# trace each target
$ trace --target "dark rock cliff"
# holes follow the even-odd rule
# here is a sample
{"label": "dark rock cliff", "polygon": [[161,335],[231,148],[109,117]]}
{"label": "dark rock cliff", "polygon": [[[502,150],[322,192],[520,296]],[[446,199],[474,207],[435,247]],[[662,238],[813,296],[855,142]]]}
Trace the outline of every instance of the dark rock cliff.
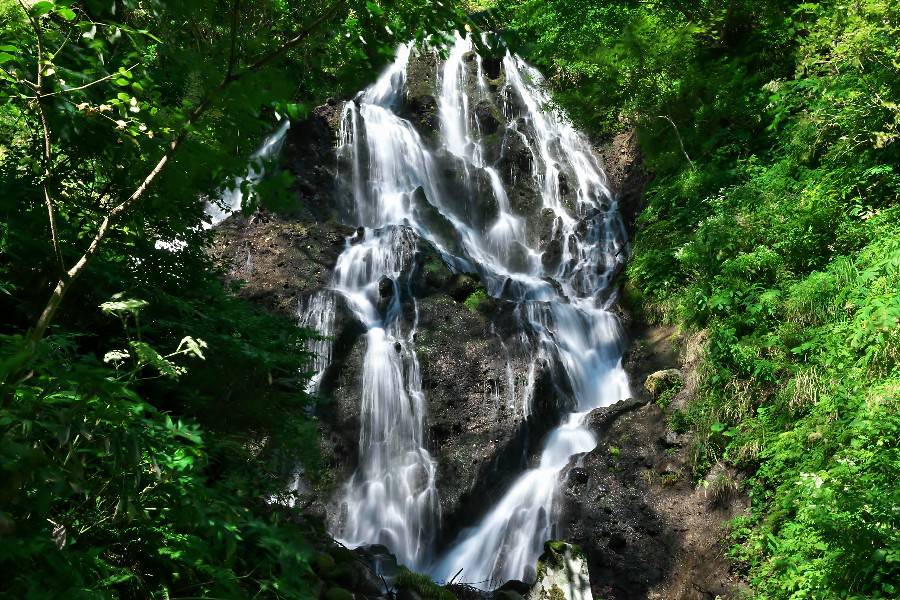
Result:
{"label": "dark rock cliff", "polygon": [[[517,354],[516,338],[521,334],[505,303],[485,298],[477,274],[453,274],[430,245],[422,240],[408,275],[418,312],[417,349],[427,403],[428,449],[437,461],[442,518],[448,539],[462,526],[469,525],[500,495],[537,452],[543,435],[555,424],[559,395],[550,375],[553,365],[538,363],[530,374],[531,357]],[[229,278],[245,281],[239,293],[277,311],[296,316],[312,293],[328,285],[337,257],[353,230],[339,224],[349,200],[342,173],[348,168],[336,156],[342,108],[341,103],[331,102],[314,110],[310,119],[293,124],[287,135],[281,162],[296,177],[297,207],[283,216],[262,212],[250,217],[234,216],[220,226],[213,254],[220,259]],[[339,316],[334,363],[325,375],[320,393],[325,399],[319,415],[334,483],[344,481],[355,466],[359,426],[360,376],[365,345],[359,325]],[[518,136],[497,134],[505,120],[496,98],[481,101],[472,113],[488,135],[484,144],[509,188],[512,208],[529,222],[529,230],[547,246],[551,225],[539,212],[540,200],[530,185],[530,155]],[[411,61],[408,73],[408,97],[402,112],[426,139],[437,136],[434,57],[426,54]],[[493,197],[488,180],[469,190],[459,177],[455,157],[435,152],[446,187],[465,193],[471,214],[487,226],[496,209],[485,200]],[[532,414],[526,419],[520,404],[531,379]],[[487,71],[494,92],[502,86],[502,71],[495,65]],[[333,502],[321,508],[334,513],[333,500],[340,494],[337,486],[329,492]],[[474,70],[474,54],[466,62]],[[440,236],[440,222],[431,227]],[[431,207],[423,198],[422,211]]]}
{"label": "dark rock cliff", "polygon": [[[631,327],[638,342],[625,358],[637,399],[594,411],[589,421],[601,442],[597,449],[571,464],[560,498],[560,537],[579,544],[587,555],[595,598],[703,598],[729,594],[728,568],[721,552],[719,521],[741,509],[739,504],[711,505],[688,478],[688,444],[668,431],[666,413],[641,392],[646,375],[655,370],[679,365],[668,334]],[[427,448],[436,461],[445,544],[463,527],[474,524],[533,459],[567,395],[552,375],[554,365],[538,361],[530,373],[531,358],[517,350],[520,333],[506,303],[485,297],[476,274],[452,273],[429,244],[421,240],[405,275],[411,292],[403,311],[408,322],[417,317],[416,344],[427,405]],[[328,285],[337,258],[355,230],[340,224],[347,208],[346,168],[337,157],[342,103],[330,102],[290,128],[281,161],[296,177],[297,206],[284,216],[261,212],[250,217],[234,216],[219,227],[213,251],[229,279],[244,281],[238,293],[280,313],[297,316],[313,293]],[[341,487],[355,467],[359,432],[360,375],[365,348],[362,327],[339,311],[332,366],[326,371],[320,393],[324,400],[318,415],[333,485],[317,490],[316,509],[334,515]],[[531,155],[520,136],[504,134],[506,122],[497,94],[505,75],[497,62],[484,62],[493,96],[473,106],[473,117],[481,129],[486,160],[495,165],[508,188],[511,208],[524,219],[548,262],[559,259],[558,241],[551,238],[552,222],[539,208],[541,202],[530,184]],[[624,132],[597,149],[629,232],[640,210],[643,188],[649,179],[633,132]],[[427,54],[411,61],[404,114],[426,140],[436,138],[437,110],[433,57]],[[488,223],[493,211],[486,188],[469,190],[456,178],[454,157],[436,154],[447,187],[465,196],[471,211]],[[421,200],[422,219],[440,236],[440,215],[428,213],[429,203]],[[521,403],[527,389],[531,395],[531,414],[526,418]],[[559,184],[566,197],[568,175],[562,173]]]}

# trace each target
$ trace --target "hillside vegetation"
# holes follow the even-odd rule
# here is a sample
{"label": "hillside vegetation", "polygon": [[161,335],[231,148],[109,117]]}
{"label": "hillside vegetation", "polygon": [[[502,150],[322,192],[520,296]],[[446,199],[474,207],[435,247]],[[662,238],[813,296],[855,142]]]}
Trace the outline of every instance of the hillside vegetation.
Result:
{"label": "hillside vegetation", "polygon": [[888,0],[799,3],[776,1],[619,2],[500,1],[490,16],[507,26],[509,34],[548,73],[559,103],[600,136],[634,126],[654,179],[647,190],[624,283],[628,303],[652,321],[677,325],[686,337],[704,340],[698,397],[686,410],[673,416],[673,427],[695,431],[695,474],[701,477],[715,461],[725,461],[748,473],[753,515],[732,524],[734,558],[744,565],[757,595],[763,598],[890,598],[900,593],[900,410],[900,78],[900,7]]}
{"label": "hillside vegetation", "polygon": [[[310,397],[303,393],[309,370],[306,342],[312,334],[288,319],[269,315],[225,289],[205,249],[212,236],[203,226],[203,201],[246,172],[246,159],[275,122],[275,111],[298,118],[330,95],[348,96],[371,79],[403,40],[428,38],[458,19],[452,8],[421,2],[336,2],[314,7],[296,1],[134,0],[39,1],[0,0],[0,357],[0,596],[14,598],[312,597],[317,579],[309,565],[315,543],[327,537],[321,524],[286,506],[298,497],[288,489],[299,466],[311,482],[329,474],[321,468]],[[263,196],[272,206],[289,197],[290,174],[270,169],[271,175],[246,203],[251,212]]]}
{"label": "hillside vegetation", "polygon": [[[372,80],[402,42],[439,43],[448,30],[492,28],[547,75],[556,102],[597,139],[635,128],[652,177],[621,283],[626,304],[650,322],[672,325],[703,349],[697,398],[672,416],[672,429],[694,432],[693,467],[698,482],[719,461],[745,472],[752,513],[731,523],[732,556],[758,598],[896,598],[900,593],[900,8],[893,0],[792,3],[785,0],[482,0],[462,3],[397,0],[303,2],[290,0],[0,0],[0,448],[0,596],[14,598],[307,598],[319,596],[324,525],[303,513],[308,498],[292,490],[299,469],[312,484],[331,477],[319,451],[313,398],[304,392],[311,370],[308,341],[316,335],[233,294],[207,252],[212,237],[202,205],[246,173],[247,158],[281,114],[299,120],[328,98],[348,98]],[[255,194],[245,185],[245,212],[291,207],[293,175],[271,163]],[[423,576],[403,572],[420,595],[445,596]],[[476,313],[486,296],[477,289],[463,305]]]}

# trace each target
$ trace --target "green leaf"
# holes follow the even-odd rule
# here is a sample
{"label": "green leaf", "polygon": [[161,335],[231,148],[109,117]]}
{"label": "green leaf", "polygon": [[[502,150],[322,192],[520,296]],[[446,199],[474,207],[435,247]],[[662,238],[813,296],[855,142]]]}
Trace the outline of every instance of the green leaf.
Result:
{"label": "green leaf", "polygon": [[178,379],[186,370],[173,363],[161,355],[151,346],[145,342],[137,341],[131,341],[129,345],[138,362],[139,366],[148,366],[153,368],[158,371],[160,375],[173,379]]}
{"label": "green leaf", "polygon": [[64,7],[57,10],[58,13],[64,20],[69,21],[73,20],[76,16],[75,12],[71,9],[67,7]]}
{"label": "green leaf", "polygon": [[366,1],[366,6],[369,13],[376,16],[382,16],[384,13],[384,9],[380,6],[374,2]]}
{"label": "green leaf", "polygon": [[136,299],[122,299],[123,294],[120,293],[113,296],[113,300],[102,303],[100,307],[103,313],[113,315],[120,316],[124,314],[136,315],[149,304],[147,301]]}
{"label": "green leaf", "polygon": [[201,359],[205,359],[202,350],[208,347],[207,346],[206,342],[201,339],[195,339],[189,336],[185,336],[181,341],[176,352],[184,351],[186,353],[191,354]]}
{"label": "green leaf", "polygon": [[32,14],[37,17],[42,16],[52,11],[54,7],[54,3],[44,0],[34,4],[32,7]]}

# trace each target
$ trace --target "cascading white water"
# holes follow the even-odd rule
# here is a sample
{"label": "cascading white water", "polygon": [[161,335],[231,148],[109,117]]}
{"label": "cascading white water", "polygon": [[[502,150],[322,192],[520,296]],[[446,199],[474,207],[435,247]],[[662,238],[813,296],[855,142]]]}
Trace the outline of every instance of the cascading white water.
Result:
{"label": "cascading white water", "polygon": [[[626,238],[602,171],[588,143],[563,116],[546,109],[549,100],[538,72],[510,53],[503,59],[507,122],[503,137],[516,136],[531,153],[533,187],[553,219],[551,237],[559,249],[559,259],[545,268],[541,248],[527,230],[525,218],[513,211],[499,167],[487,163],[470,105],[470,93],[486,96],[489,88],[480,56],[473,75],[464,62],[472,53],[472,40],[457,36],[439,73],[440,151],[456,164],[459,177],[449,184],[438,167],[437,160],[410,122],[400,117],[411,45],[401,47],[393,64],[373,84],[344,107],[339,154],[350,171],[342,174],[354,201],[352,225],[365,228],[348,242],[336,266],[330,288],[308,302],[301,322],[330,335],[333,331],[336,293],[365,328],[367,348],[362,372],[359,465],[345,489],[342,516],[334,536],[350,546],[384,543],[408,566],[429,570],[438,581],[454,577],[486,589],[510,579],[528,579],[545,541],[553,536],[555,499],[560,478],[571,457],[594,449],[597,441],[583,422],[589,411],[629,396],[627,378],[620,365],[620,336],[616,318],[607,310],[609,281],[623,258]],[[508,393],[520,399],[523,418],[532,414],[532,397],[538,365],[552,362],[570,390],[569,411],[547,437],[537,466],[523,473],[476,525],[462,532],[456,542],[439,557],[432,556],[440,517],[434,463],[424,447],[425,407],[414,340],[418,309],[406,283],[418,238],[431,242],[451,268],[478,272],[489,294],[515,304],[522,344],[531,360],[527,381],[517,385],[508,365]],[[475,226],[470,209],[461,210],[458,197],[465,196],[477,205],[489,191],[495,210],[492,222]],[[421,214],[423,202],[453,228],[452,240],[430,229]],[[311,389],[317,390],[331,355],[327,339],[311,349],[320,355]],[[575,198],[569,201],[561,188],[564,177]]]}
{"label": "cascading white water", "polygon": [[251,156],[247,174],[234,179],[231,188],[225,189],[217,200],[205,202],[205,211],[210,219],[209,223],[203,222],[204,229],[214,227],[229,217],[233,213],[241,211],[244,198],[244,182],[251,188],[263,178],[266,172],[261,164],[277,156],[280,151],[290,125],[290,119],[282,118],[274,132],[267,137],[260,146]]}
{"label": "cascading white water", "polygon": [[[544,542],[553,537],[555,496],[562,472],[573,456],[593,450],[597,442],[583,422],[589,411],[629,396],[627,378],[620,364],[620,336],[616,318],[597,304],[619,260],[626,239],[600,167],[589,146],[565,118],[546,109],[550,99],[541,86],[541,74],[508,52],[503,62],[506,84],[503,94],[517,98],[523,113],[511,116],[507,134],[520,135],[532,154],[532,174],[544,208],[554,211],[554,237],[560,241],[562,255],[558,268],[546,274],[540,262],[529,262],[513,300],[521,302],[520,316],[525,329],[531,332],[539,350],[559,361],[571,387],[576,407],[547,438],[538,466],[525,472],[477,525],[463,532],[455,544],[433,565],[431,572],[437,580],[448,580],[462,570],[458,579],[488,589],[511,579],[530,579]],[[560,185],[560,174],[573,174],[576,180],[574,210],[570,211],[563,201]],[[548,276],[558,283],[562,293],[545,286],[543,279]],[[457,139],[457,123],[442,123],[442,127]],[[504,192],[494,187],[498,203],[503,207]],[[455,93],[465,95],[465,84],[460,84]],[[457,39],[455,48],[463,47],[469,41]],[[441,99],[448,104],[447,95],[446,85]],[[504,230],[496,226],[488,236]],[[515,240],[525,239],[516,232]]]}
{"label": "cascading white water", "polygon": [[[415,323],[404,333],[400,316],[400,279],[408,265],[415,246],[414,234],[408,227],[386,226],[377,230],[367,230],[365,238],[350,246],[340,257],[334,273],[333,289],[343,295],[353,313],[365,326],[367,348],[363,363],[361,408],[360,464],[346,488],[344,503],[347,512],[339,536],[348,545],[356,546],[369,543],[381,543],[391,548],[405,565],[416,566],[426,559],[437,527],[437,498],[434,463],[423,445],[424,402],[417,358],[414,349]],[[393,289],[386,304],[379,291],[383,278],[389,278]]]}
{"label": "cascading white water", "polygon": [[[326,299],[338,293],[358,321],[365,327],[366,348],[361,383],[359,466],[345,487],[340,524],[334,536],[349,546],[379,543],[388,546],[402,563],[419,568],[429,560],[439,521],[434,462],[423,445],[424,400],[414,342],[417,312],[407,325],[401,310],[404,284],[416,246],[416,234],[404,221],[409,215],[412,192],[433,180],[430,160],[415,130],[391,111],[402,95],[410,46],[401,47],[395,63],[369,88],[344,109],[341,153],[350,154],[356,224],[365,228],[348,242],[337,262],[329,288],[312,297],[302,322],[332,335],[335,305]],[[315,342],[319,357],[311,384],[318,388],[330,354],[330,344],[325,340]],[[361,156],[369,157],[364,166]]]}

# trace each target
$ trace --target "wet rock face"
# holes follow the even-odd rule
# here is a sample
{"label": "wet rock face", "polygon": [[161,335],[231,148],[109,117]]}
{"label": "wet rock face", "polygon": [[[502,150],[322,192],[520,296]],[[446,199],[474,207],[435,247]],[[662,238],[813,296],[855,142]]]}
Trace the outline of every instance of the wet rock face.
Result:
{"label": "wet rock face", "polygon": [[[426,403],[426,446],[438,465],[437,476],[445,545],[464,527],[473,525],[533,460],[571,392],[550,363],[536,363],[529,388],[530,357],[523,353],[515,320],[507,304],[481,298],[482,283],[475,274],[451,272],[430,245],[420,239],[412,265],[396,282],[386,278],[377,285],[382,302],[390,302],[399,292],[404,330],[417,323],[416,347]],[[239,293],[275,311],[294,316],[311,293],[328,286],[336,260],[345,244],[359,243],[365,232],[339,225],[348,192],[337,184],[348,168],[335,156],[343,104],[334,101],[316,109],[310,119],[291,126],[281,161],[296,176],[297,207],[285,217],[262,212],[250,218],[234,216],[220,226],[213,250],[229,278],[248,281]],[[562,498],[565,537],[583,545],[596,598],[637,598],[671,569],[665,553],[673,547],[657,543],[669,525],[638,497],[639,472],[652,454],[634,455],[616,435],[628,436],[615,428],[624,416],[650,409],[631,407],[591,415],[591,422],[604,442],[571,472]],[[490,94],[470,105],[471,118],[479,130],[486,163],[496,168],[506,186],[512,211],[525,220],[528,239],[540,247],[547,268],[559,266],[564,248],[553,236],[553,211],[543,211],[531,177],[534,159],[528,135],[508,128],[520,110],[515,97],[500,98],[504,74],[501,59],[483,60]],[[320,420],[326,458],[336,485],[320,493],[328,505],[315,507],[336,514],[341,488],[356,465],[359,439],[360,385],[366,344],[362,327],[339,308],[333,361],[322,380]],[[437,139],[438,96],[434,56],[425,53],[409,62],[405,115],[425,140]],[[477,227],[489,227],[497,210],[487,178],[466,189],[459,184],[457,158],[434,152],[441,183],[457,200],[454,210]],[[632,139],[618,138],[613,148],[603,154],[613,188],[626,215],[638,212],[643,172],[630,165],[636,156]],[[427,226],[440,244],[453,252],[459,244],[456,231],[419,188],[410,199],[416,218]],[[361,598],[373,592],[366,582],[329,576],[329,587],[348,589]],[[573,202],[574,174],[561,173],[557,182],[564,202]],[[618,459],[631,466],[611,476],[610,443],[622,446]],[[530,590],[509,588],[496,597],[525,597]],[[659,442],[664,448],[681,447],[678,439]],[[475,72],[474,54],[465,64]]]}
{"label": "wet rock face", "polygon": [[[427,425],[429,434],[429,449],[438,462],[438,480],[444,529],[452,531],[466,524],[488,504],[485,495],[500,495],[502,488],[503,473],[514,473],[521,466],[522,446],[517,434],[523,423],[521,407],[510,401],[503,344],[511,332],[491,334],[489,317],[444,293],[436,293],[419,301],[420,326],[417,341],[423,387],[428,405]],[[527,366],[523,361],[512,359],[513,376],[521,385],[527,377]],[[508,464],[512,458],[517,464]]]}
{"label": "wet rock face", "polygon": [[635,220],[643,207],[643,193],[646,186],[652,178],[652,174],[645,168],[642,153],[634,130],[627,130],[616,135],[607,143],[602,145],[599,150],[600,157],[612,191],[617,199],[620,213],[626,228],[631,235],[634,231]]}
{"label": "wet rock face", "polygon": [[499,120],[495,114],[496,108],[493,103],[487,100],[483,100],[478,102],[475,108],[475,114],[480,132],[484,135],[489,135],[495,133],[498,129],[500,124]]}
{"label": "wet rock face", "polygon": [[408,115],[410,119],[418,128],[426,130],[433,130],[437,128],[438,124],[437,112],[438,108],[437,101],[433,95],[427,94],[410,97],[408,103]]}
{"label": "wet rock face", "polygon": [[337,158],[334,150],[337,142],[342,106],[334,100],[329,103],[316,108],[308,119],[293,123],[287,134],[282,157],[283,164],[295,178],[294,188],[297,193],[298,201],[295,210],[301,214],[303,220],[324,221],[336,215],[335,191],[338,168]]}

